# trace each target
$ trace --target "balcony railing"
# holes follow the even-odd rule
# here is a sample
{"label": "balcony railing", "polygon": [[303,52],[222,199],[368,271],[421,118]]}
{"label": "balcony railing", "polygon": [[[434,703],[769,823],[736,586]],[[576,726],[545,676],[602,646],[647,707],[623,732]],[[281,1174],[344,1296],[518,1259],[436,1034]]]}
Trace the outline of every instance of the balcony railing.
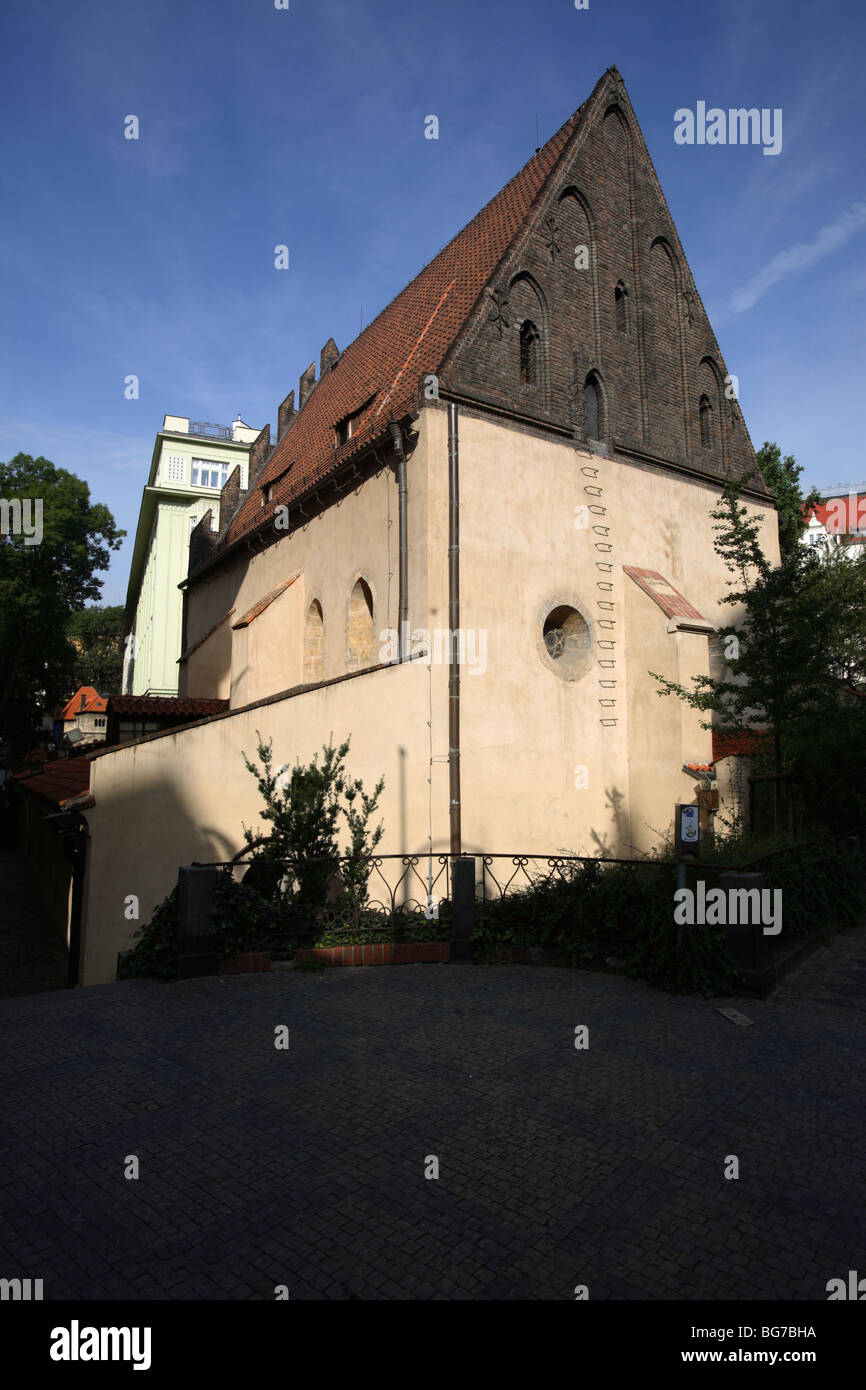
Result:
{"label": "balcony railing", "polygon": [[189,432],[203,437],[224,440],[232,440],[232,426],[216,424],[205,422],[190,422]]}

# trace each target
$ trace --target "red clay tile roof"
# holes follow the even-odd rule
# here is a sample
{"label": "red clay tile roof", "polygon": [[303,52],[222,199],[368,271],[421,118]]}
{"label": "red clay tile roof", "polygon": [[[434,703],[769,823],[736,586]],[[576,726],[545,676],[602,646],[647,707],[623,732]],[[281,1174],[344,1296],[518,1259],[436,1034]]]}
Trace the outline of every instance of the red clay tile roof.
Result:
{"label": "red clay tile roof", "polygon": [[121,695],[108,697],[108,713],[117,715],[158,717],[176,715],[194,718],[199,718],[225,711],[229,708],[229,700],[223,699]]}
{"label": "red clay tile roof", "polygon": [[[400,419],[416,407],[420,377],[427,372],[436,373],[495,270],[526,221],[577,130],[586,102],[499,192],[359,335],[320,379],[275,450],[263,472],[220,541],[216,554],[271,521],[276,507],[291,502],[366,445],[385,434],[389,421]],[[334,453],[335,425],[374,398],[358,421],[350,439]],[[262,488],[275,483],[272,500],[262,508]],[[609,71],[600,78],[595,91],[609,78]]]}
{"label": "red clay tile roof", "polygon": [[[81,713],[101,713],[105,711],[106,705],[106,697],[101,697],[93,687],[80,687],[62,709],[58,717],[67,722],[74,719]],[[81,695],[86,695],[85,706],[81,706]]]}
{"label": "red clay tile roof", "polygon": [[694,606],[669,583],[659,572],[648,569],[630,566],[623,566],[624,571],[647,593],[669,618],[679,618],[697,620],[703,623],[707,621]]}
{"label": "red clay tile roof", "polygon": [[254,605],[236,622],[232,626],[234,630],[247,626],[257,617],[299,577],[301,570],[275,586]]}
{"label": "red clay tile roof", "polygon": [[27,766],[38,766],[44,764],[48,759],[47,749],[40,744],[24,757],[22,761]]}
{"label": "red clay tile roof", "polygon": [[752,731],[720,732],[713,729],[712,736],[713,757],[715,762],[730,756],[756,756],[761,750],[762,744],[767,736],[765,731]]}
{"label": "red clay tile roof", "polygon": [[90,778],[90,764],[87,757],[81,755],[46,762],[39,771],[28,771],[15,774],[15,782],[23,789],[61,809],[65,802],[81,795],[89,790]]}
{"label": "red clay tile roof", "polygon": [[849,492],[840,492],[837,497],[827,499],[810,510],[809,517],[814,515],[829,534],[838,536],[846,543],[861,539],[866,531],[866,492],[852,488]]}

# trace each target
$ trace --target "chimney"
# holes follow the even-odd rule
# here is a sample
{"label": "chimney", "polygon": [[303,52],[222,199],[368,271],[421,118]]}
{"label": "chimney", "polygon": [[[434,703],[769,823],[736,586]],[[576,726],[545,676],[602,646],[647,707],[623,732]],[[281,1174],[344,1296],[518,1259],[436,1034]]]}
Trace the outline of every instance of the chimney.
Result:
{"label": "chimney", "polygon": [[248,492],[252,491],[264,468],[271,451],[270,438],[270,425],[266,424],[250,447],[248,471]]}
{"label": "chimney", "polygon": [[279,407],[278,412],[277,440],[280,441],[296,415],[294,404],[295,394],[293,388]]}
{"label": "chimney", "polygon": [[312,362],[301,376],[299,386],[299,409],[302,409],[305,403],[312,391],[316,383],[316,371],[315,362]]}
{"label": "chimney", "polygon": [[212,510],[208,509],[190,534],[188,561],[188,576],[192,574],[210,555],[214,551],[217,539],[212,530]]}
{"label": "chimney", "polygon": [[337,361],[340,355],[339,351],[333,338],[329,339],[321,350],[319,375],[321,379],[329,368]]}
{"label": "chimney", "polygon": [[220,493],[219,512],[219,530],[220,534],[224,531],[231,517],[237,509],[240,502],[241,480],[241,471],[240,464],[237,464],[230,474]]}

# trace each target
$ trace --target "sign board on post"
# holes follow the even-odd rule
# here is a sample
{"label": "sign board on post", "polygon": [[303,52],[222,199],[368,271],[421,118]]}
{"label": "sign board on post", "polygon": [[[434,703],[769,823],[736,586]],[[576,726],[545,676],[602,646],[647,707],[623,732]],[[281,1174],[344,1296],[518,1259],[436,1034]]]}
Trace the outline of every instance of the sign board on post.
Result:
{"label": "sign board on post", "polygon": [[689,805],[678,804],[676,808],[675,823],[675,850],[678,857],[685,855],[698,855],[699,851],[700,832],[699,825],[699,807],[693,804]]}

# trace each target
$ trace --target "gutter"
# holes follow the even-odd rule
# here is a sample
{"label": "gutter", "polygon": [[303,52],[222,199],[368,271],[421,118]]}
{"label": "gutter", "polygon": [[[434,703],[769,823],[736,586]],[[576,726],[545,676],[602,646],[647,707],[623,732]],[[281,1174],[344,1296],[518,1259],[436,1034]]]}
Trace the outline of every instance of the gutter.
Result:
{"label": "gutter", "polygon": [[459,590],[459,448],[457,404],[452,400],[448,406],[449,545],[448,558],[450,655],[449,664],[449,795],[450,851],[452,856],[460,856],[462,852],[460,758],[460,685],[459,640],[456,635],[459,631],[460,617]]}
{"label": "gutter", "polygon": [[409,645],[408,616],[408,560],[407,467],[401,423],[392,420],[388,427],[393,442],[397,460],[398,510],[398,649],[400,662],[405,662]]}

